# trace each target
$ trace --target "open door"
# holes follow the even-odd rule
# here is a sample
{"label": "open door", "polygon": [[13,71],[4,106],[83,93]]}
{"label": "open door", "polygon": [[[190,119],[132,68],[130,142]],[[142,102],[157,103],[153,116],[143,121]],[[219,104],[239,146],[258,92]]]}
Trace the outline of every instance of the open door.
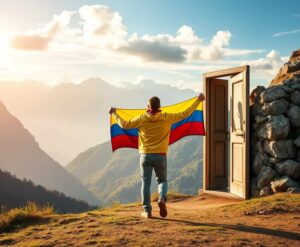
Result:
{"label": "open door", "polygon": [[204,75],[204,92],[206,96],[204,103],[204,119],[206,130],[206,136],[204,137],[203,172],[203,190],[207,192],[222,192],[245,199],[249,198],[249,102],[249,65],[240,67],[206,73]]}
{"label": "open door", "polygon": [[210,147],[211,151],[211,188],[224,191],[227,191],[228,183],[228,173],[227,169],[228,157],[227,153],[228,147],[227,143],[228,123],[227,117],[228,103],[228,91],[227,80],[217,79],[212,79],[210,86],[211,95],[210,100],[211,110],[211,122],[213,123],[211,126],[211,143]]}
{"label": "open door", "polygon": [[231,116],[230,125],[230,191],[231,193],[243,198],[247,198],[247,193],[248,161],[249,149],[248,151],[249,142],[249,138],[246,137],[249,135],[248,123],[249,119],[248,113],[249,105],[249,84],[247,80],[247,75],[246,71],[244,71],[236,75],[235,75],[229,79],[230,105]]}

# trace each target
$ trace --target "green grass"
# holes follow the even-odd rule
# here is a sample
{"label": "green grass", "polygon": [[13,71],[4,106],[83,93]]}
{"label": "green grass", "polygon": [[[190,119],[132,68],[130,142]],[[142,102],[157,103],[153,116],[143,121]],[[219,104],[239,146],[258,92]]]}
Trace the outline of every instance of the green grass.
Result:
{"label": "green grass", "polygon": [[35,222],[40,221],[44,219],[48,216],[54,214],[54,208],[50,206],[46,206],[42,207],[38,206],[36,203],[32,202],[28,202],[24,207],[12,209],[6,212],[1,212],[0,215],[0,231],[7,231],[17,227]]}

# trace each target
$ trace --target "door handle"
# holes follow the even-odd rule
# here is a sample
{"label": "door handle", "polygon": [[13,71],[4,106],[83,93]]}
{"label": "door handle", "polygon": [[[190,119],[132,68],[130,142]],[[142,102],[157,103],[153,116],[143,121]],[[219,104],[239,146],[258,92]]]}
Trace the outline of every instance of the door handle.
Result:
{"label": "door handle", "polygon": [[236,136],[244,137],[245,135],[245,133],[243,132],[241,133],[237,133]]}

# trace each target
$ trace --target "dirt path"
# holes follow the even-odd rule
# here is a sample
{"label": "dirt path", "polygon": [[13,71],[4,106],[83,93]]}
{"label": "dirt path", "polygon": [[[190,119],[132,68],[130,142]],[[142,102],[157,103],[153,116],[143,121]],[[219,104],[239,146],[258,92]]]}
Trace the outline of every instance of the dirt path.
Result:
{"label": "dirt path", "polygon": [[140,217],[141,207],[135,204],[121,205],[110,208],[92,211],[81,214],[59,215],[52,217],[48,222],[33,224],[24,228],[8,233],[0,234],[0,246],[111,246],[241,246],[300,246],[300,195],[296,196],[287,195],[270,197],[270,199],[246,202],[228,198],[221,198],[209,195],[190,197],[168,203],[168,217],[164,219],[160,218],[156,203],[153,203],[153,210],[154,218],[148,220]]}

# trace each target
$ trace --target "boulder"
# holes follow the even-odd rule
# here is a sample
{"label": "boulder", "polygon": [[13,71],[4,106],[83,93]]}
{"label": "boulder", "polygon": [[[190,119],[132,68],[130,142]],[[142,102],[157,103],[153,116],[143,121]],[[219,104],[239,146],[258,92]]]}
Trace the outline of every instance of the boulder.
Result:
{"label": "boulder", "polygon": [[277,172],[282,175],[286,175],[292,178],[292,179],[296,179],[300,178],[300,163],[290,159],[283,161],[276,164],[275,167]]}
{"label": "boulder", "polygon": [[287,189],[291,187],[295,187],[298,188],[298,184],[289,177],[288,176],[284,176],[276,180],[271,182],[271,187],[273,192],[275,193],[279,192],[283,192],[287,191]]}
{"label": "boulder", "polygon": [[256,115],[255,118],[256,123],[259,124],[266,122],[268,119],[267,117],[259,116],[261,115]]}
{"label": "boulder", "polygon": [[290,120],[292,126],[296,127],[300,127],[300,107],[295,105],[292,105],[289,110],[288,109],[287,115]]}
{"label": "boulder", "polygon": [[252,165],[253,172],[256,176],[259,175],[260,172],[263,166],[272,166],[269,162],[269,158],[264,152],[262,153],[256,153],[253,160]]}
{"label": "boulder", "polygon": [[[299,83],[296,83],[290,86],[291,89],[296,90],[300,90],[300,81]],[[298,80],[296,81],[298,82]]]}
{"label": "boulder", "polygon": [[275,158],[279,158],[283,159],[294,158],[296,155],[296,149],[294,145],[292,140],[288,139],[289,140],[270,141],[266,140],[264,142],[264,151],[271,156]]}
{"label": "boulder", "polygon": [[300,194],[300,188],[291,187],[287,189],[287,192],[291,194]]}
{"label": "boulder", "polygon": [[270,185],[263,187],[259,192],[259,196],[262,197],[267,196],[273,194],[273,193],[272,189]]}
{"label": "boulder", "polygon": [[258,136],[262,139],[275,140],[279,140],[284,139],[289,136],[290,126],[289,119],[288,119],[283,115],[269,115],[268,120],[258,132]]}
{"label": "boulder", "polygon": [[257,176],[260,172],[260,171],[264,164],[260,157],[260,156],[257,152],[256,155],[255,155],[252,163],[252,167],[253,173]]}
{"label": "boulder", "polygon": [[300,134],[293,142],[297,148],[300,148]]}
{"label": "boulder", "polygon": [[256,102],[255,104],[254,102],[254,104],[250,106],[250,112],[252,117],[255,118],[255,116],[259,115],[261,114],[262,106],[261,104]]}
{"label": "boulder", "polygon": [[266,90],[267,89],[263,86],[258,86],[254,89],[253,90],[250,95],[250,105],[252,105],[256,102],[258,103],[260,98],[259,97],[262,92]]}
{"label": "boulder", "polygon": [[282,161],[282,159],[271,157],[269,159],[269,163],[274,164],[278,163],[278,162]]}
{"label": "boulder", "polygon": [[266,186],[268,186],[273,179],[275,178],[276,174],[275,169],[274,171],[271,167],[265,166],[263,166],[257,178],[257,187],[259,190]]}
{"label": "boulder", "polygon": [[295,90],[296,89],[291,88],[290,86],[284,85],[282,87],[285,92],[289,94]]}
{"label": "boulder", "polygon": [[250,188],[251,192],[251,197],[259,197],[259,191],[257,187],[257,182],[256,178],[252,178],[254,179],[251,179],[251,186],[250,184],[251,190]]}
{"label": "boulder", "polygon": [[277,115],[281,114],[286,113],[289,107],[289,102],[284,99],[277,99],[279,100],[275,100],[269,103],[265,103],[262,108],[261,113],[263,116],[270,115]]}
{"label": "boulder", "polygon": [[300,70],[300,61],[296,61],[293,63],[289,64],[287,72],[290,73]]}
{"label": "boulder", "polygon": [[264,91],[260,94],[260,102],[263,103],[267,103],[275,100],[280,98],[287,97],[287,95],[285,91],[283,90],[282,86],[276,86],[269,88]]}
{"label": "boulder", "polygon": [[295,106],[296,105],[300,106],[300,92],[296,90],[290,94],[291,104],[292,102]]}

